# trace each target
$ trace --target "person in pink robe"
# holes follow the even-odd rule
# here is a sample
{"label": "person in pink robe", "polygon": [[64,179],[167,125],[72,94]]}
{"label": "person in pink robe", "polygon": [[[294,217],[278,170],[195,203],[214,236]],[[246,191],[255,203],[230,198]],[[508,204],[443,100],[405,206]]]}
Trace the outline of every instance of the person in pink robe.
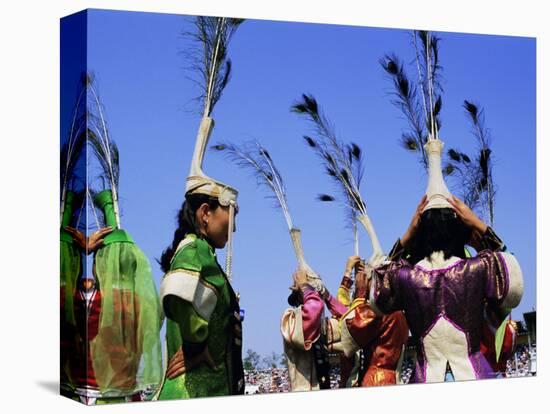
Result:
{"label": "person in pink robe", "polygon": [[321,333],[324,305],[324,301],[320,293],[308,284],[306,272],[298,269],[293,275],[294,284],[291,288],[292,292],[288,299],[291,308],[286,309],[281,320],[281,331],[284,342],[284,351],[287,358],[291,390],[296,391],[316,390],[330,388],[330,383],[328,375],[328,360]]}

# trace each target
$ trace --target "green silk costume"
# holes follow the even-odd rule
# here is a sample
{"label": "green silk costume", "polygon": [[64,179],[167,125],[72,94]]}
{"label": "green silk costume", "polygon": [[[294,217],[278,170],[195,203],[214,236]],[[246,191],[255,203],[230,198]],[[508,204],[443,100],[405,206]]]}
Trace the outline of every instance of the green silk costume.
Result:
{"label": "green silk costume", "polygon": [[162,373],[160,337],[161,310],[157,292],[148,259],[125,230],[117,229],[111,190],[105,190],[96,195],[95,202],[104,213],[105,224],[116,229],[104,238],[103,246],[98,249],[94,257],[94,274],[97,279],[101,296],[101,311],[97,335],[91,342],[91,350],[92,368],[102,397],[118,397],[131,395],[140,391],[157,388],[161,381]]}
{"label": "green silk costume", "polygon": [[70,223],[73,212],[73,203],[75,196],[74,192],[68,191],[66,195],[65,204],[62,220],[60,234],[60,286],[63,292],[64,300],[63,304],[65,321],[71,325],[75,325],[73,302],[73,296],[76,288],[77,280],[82,271],[82,266],[81,253],[77,246],[73,243],[73,238],[65,229]]}
{"label": "green silk costume", "polygon": [[73,300],[78,279],[82,272],[82,253],[78,247],[73,241],[73,237],[64,228],[70,226],[73,213],[73,206],[75,199],[75,194],[69,190],[66,195],[60,231],[60,297],[61,301],[60,306],[60,330],[61,335],[60,376],[61,387],[66,389],[73,390],[75,385],[71,373],[71,369],[69,359],[74,344],[74,340],[76,333],[76,326]]}
{"label": "green silk costume", "polygon": [[199,352],[207,347],[216,366],[215,371],[204,362],[174,379],[165,379],[158,398],[162,400],[240,394],[244,394],[244,382],[241,355],[241,324],[239,314],[240,309],[234,291],[217,261],[214,250],[207,241],[189,233],[180,244],[171,262],[170,270],[163,278],[161,285],[161,299],[167,319],[166,331],[167,361],[182,347],[186,358],[190,358],[192,352]]}

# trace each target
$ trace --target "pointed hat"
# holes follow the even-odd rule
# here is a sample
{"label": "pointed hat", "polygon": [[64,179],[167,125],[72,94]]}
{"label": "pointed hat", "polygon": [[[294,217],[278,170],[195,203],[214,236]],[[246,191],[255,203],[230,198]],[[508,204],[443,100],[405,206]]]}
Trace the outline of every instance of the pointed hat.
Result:
{"label": "pointed hat", "polygon": [[444,180],[441,167],[441,156],[444,145],[443,140],[435,139],[430,136],[424,147],[428,160],[428,183],[426,191],[426,195],[428,199],[428,203],[424,209],[424,211],[433,208],[453,208],[447,200],[451,195]]}
{"label": "pointed hat", "polygon": [[235,188],[209,177],[203,172],[202,167],[205,152],[214,124],[214,120],[206,116],[202,118],[197,137],[193,156],[191,166],[186,185],[186,194],[204,194],[218,199],[220,205],[224,206],[235,205],[236,203],[238,192]]}

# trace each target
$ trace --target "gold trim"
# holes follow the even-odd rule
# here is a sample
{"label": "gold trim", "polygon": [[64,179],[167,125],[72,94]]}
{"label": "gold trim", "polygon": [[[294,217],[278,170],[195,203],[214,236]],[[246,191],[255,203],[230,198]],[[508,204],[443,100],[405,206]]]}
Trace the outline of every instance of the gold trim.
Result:
{"label": "gold trim", "polygon": [[163,275],[162,280],[163,280],[168,276],[177,273],[183,273],[189,276],[194,277],[198,277],[200,280],[200,272],[184,269],[175,269],[168,272]]}
{"label": "gold trim", "polygon": [[178,273],[182,273],[187,276],[193,277],[197,277],[199,280],[198,282],[202,284],[204,286],[212,290],[218,299],[220,299],[220,293],[215,286],[205,280],[201,277],[200,272],[193,271],[184,269],[175,269],[166,273],[162,278],[161,283],[168,276]]}

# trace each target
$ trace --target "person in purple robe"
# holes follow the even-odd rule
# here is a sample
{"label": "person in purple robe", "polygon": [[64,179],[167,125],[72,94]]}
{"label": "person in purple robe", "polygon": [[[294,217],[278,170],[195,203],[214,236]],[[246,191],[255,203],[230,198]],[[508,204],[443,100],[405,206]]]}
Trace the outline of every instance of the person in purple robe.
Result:
{"label": "person in purple robe", "polygon": [[[415,213],[407,232],[394,246],[387,261],[374,271],[370,292],[371,305],[376,312],[386,314],[403,309],[417,350],[417,360],[412,382],[423,383],[444,381],[446,372],[449,367],[455,380],[491,378],[496,376],[480,349],[484,318],[484,307],[488,307],[503,320],[512,308],[518,306],[523,294],[523,276],[518,262],[512,254],[505,252],[506,248],[493,230],[480,220],[472,210],[455,196],[446,197],[449,208],[426,208],[429,198],[424,196]],[[465,257],[465,244],[475,247],[477,253],[476,257]]]}

